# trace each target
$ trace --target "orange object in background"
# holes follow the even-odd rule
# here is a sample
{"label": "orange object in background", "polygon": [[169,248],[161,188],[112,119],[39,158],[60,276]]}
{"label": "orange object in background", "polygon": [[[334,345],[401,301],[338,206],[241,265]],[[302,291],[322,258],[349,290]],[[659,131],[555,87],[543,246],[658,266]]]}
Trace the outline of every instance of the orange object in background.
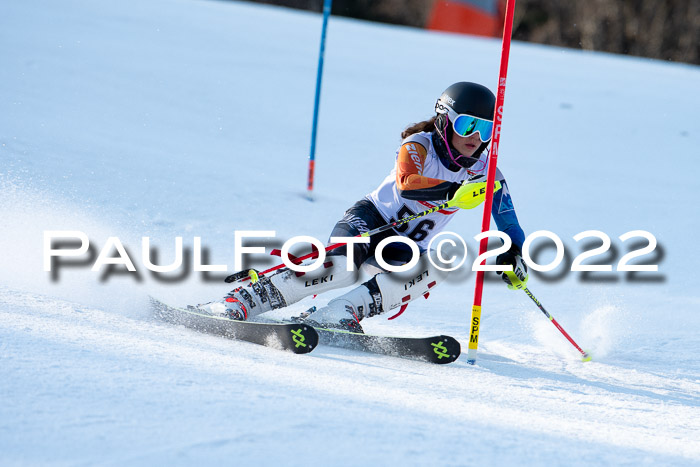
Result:
{"label": "orange object in background", "polygon": [[494,37],[500,37],[503,29],[504,6],[502,0],[435,0],[427,26],[427,29]]}

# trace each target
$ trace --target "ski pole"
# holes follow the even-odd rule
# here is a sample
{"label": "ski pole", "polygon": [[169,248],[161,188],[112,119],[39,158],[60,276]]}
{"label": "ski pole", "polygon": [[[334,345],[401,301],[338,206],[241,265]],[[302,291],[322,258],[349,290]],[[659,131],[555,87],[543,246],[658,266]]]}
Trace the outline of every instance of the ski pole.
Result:
{"label": "ski pole", "polygon": [[[452,206],[454,200],[451,200],[411,216],[402,218],[356,236],[354,237],[369,237],[376,234],[404,224],[427,215]],[[240,271],[225,278],[225,282],[229,283],[234,282],[250,280],[257,282],[258,277],[286,267],[285,263],[282,263],[260,272],[253,269]],[[291,263],[298,264],[307,259],[317,258],[319,254],[318,249],[305,255],[291,259]],[[327,246],[325,249],[326,252],[336,249],[346,244],[344,241]]]}
{"label": "ski pole", "polygon": [[[467,209],[471,209],[481,203],[486,195],[485,182],[464,183],[452,199],[416,214],[391,222],[364,233],[354,236],[357,237],[368,237],[388,230],[441,210],[446,208],[455,207]],[[287,267],[283,262],[264,271],[259,272],[254,269],[240,271],[225,278],[225,282],[229,283],[234,282],[250,280],[257,283],[259,276]],[[299,264],[306,259],[318,257],[319,251],[316,250],[303,256],[295,258],[290,258],[292,263]],[[344,242],[340,242],[328,246],[323,249],[327,252],[347,244]],[[494,185],[494,191],[501,189],[501,185],[500,181],[496,181]],[[464,190],[461,194],[460,190]]]}
{"label": "ski pole", "polygon": [[582,355],[582,361],[590,361],[591,357],[589,353],[582,350],[570,336],[548,312],[527,287],[523,288],[523,290],[528,296],[539,308],[545,315],[556,327],[569,341]]}

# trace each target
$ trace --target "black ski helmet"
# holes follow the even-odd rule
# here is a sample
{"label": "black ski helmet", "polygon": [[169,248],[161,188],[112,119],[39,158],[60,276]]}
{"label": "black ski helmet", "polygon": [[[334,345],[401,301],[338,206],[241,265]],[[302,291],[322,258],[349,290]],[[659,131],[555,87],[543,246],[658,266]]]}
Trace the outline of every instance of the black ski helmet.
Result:
{"label": "black ski helmet", "polygon": [[496,99],[494,94],[485,86],[470,82],[459,82],[450,86],[444,91],[435,104],[436,118],[435,126],[438,134],[435,139],[439,150],[443,152],[442,157],[446,157],[450,169],[468,168],[478,161],[481,154],[490,142],[483,143],[471,157],[454,157],[451,153],[460,154],[452,145],[451,141],[453,130],[450,124],[448,114],[451,110],[456,115],[465,114],[492,121],[494,117],[495,103]]}

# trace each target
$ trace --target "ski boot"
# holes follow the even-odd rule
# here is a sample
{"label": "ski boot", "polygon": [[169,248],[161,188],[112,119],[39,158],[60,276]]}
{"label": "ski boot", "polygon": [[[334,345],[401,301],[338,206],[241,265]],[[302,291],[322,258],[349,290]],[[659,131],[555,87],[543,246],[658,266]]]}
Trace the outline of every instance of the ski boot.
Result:
{"label": "ski boot", "polygon": [[365,333],[355,314],[345,311],[343,305],[336,306],[331,301],[326,307],[318,308],[314,306],[302,313],[297,317],[292,317],[292,321],[307,324],[315,328],[328,329],[337,329],[357,333]]}
{"label": "ski boot", "polygon": [[326,306],[320,308],[312,307],[295,319],[315,327],[339,329],[357,333],[364,333],[360,322],[363,318],[372,316],[383,312],[381,294],[376,286],[376,281],[371,280],[345,294],[330,301]]}
{"label": "ski boot", "polygon": [[287,306],[285,299],[279,291],[271,282],[267,277],[261,277],[257,282],[249,285],[238,287],[230,292],[221,300],[198,305],[195,309],[200,310],[212,315],[224,317],[234,320],[244,321],[253,317],[271,310],[281,308]]}
{"label": "ski boot", "polygon": [[213,316],[219,316],[234,320],[244,321],[248,319],[248,311],[250,304],[248,306],[235,296],[238,290],[238,288],[228,294],[222,301],[215,301],[197,305],[196,307],[190,306],[188,308],[198,311],[202,311]]}

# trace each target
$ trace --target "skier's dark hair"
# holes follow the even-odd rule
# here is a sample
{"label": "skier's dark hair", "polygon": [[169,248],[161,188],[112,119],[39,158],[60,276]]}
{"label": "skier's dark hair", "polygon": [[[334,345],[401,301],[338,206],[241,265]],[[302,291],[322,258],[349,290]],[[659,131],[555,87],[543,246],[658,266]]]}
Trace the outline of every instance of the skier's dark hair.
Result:
{"label": "skier's dark hair", "polygon": [[401,139],[404,139],[414,134],[425,131],[426,132],[431,132],[435,129],[435,125],[436,115],[431,118],[421,122],[415,123],[407,127],[401,134]]}

